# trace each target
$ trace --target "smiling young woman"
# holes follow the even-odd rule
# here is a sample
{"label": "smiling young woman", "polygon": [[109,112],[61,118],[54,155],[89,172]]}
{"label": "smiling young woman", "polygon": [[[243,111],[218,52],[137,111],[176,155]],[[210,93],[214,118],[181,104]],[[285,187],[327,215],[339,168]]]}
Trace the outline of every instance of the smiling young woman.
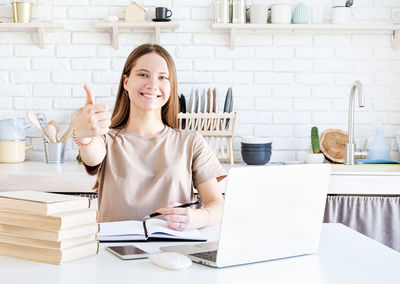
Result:
{"label": "smiling young woman", "polygon": [[[141,220],[145,216],[155,211],[161,213],[171,229],[182,230],[219,224],[222,212],[223,200],[217,182],[227,176],[210,147],[198,132],[177,129],[178,98],[176,69],[172,58],[164,48],[158,45],[145,44],[138,47],[127,58],[121,77],[114,110],[111,117],[106,105],[95,104],[94,93],[89,87],[85,86],[88,97],[85,106],[77,111],[74,126],[74,138],[80,149],[80,155],[89,174],[98,175],[99,210],[99,221]],[[196,188],[204,206],[198,209],[188,208],[173,208],[177,205],[194,201],[194,188]]]}
{"label": "smiling young woman", "polygon": [[161,108],[161,115],[163,123],[173,128],[177,128],[177,116],[179,104],[178,100],[177,79],[175,64],[172,58],[165,49],[158,45],[146,45],[142,45],[135,49],[127,58],[122,74],[113,114],[110,128],[116,128],[126,124],[128,120],[130,111],[130,107],[128,91],[124,88],[125,80],[130,77],[133,68],[140,57],[152,54],[163,58],[168,70],[168,79],[170,87],[169,101]]}

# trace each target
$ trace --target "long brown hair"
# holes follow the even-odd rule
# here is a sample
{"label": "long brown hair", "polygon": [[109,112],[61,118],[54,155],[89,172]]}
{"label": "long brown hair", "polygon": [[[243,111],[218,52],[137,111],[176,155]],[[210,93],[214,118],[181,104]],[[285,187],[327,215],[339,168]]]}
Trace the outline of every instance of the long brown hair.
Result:
{"label": "long brown hair", "polygon": [[131,71],[140,57],[146,54],[154,52],[164,58],[168,66],[170,86],[170,96],[168,102],[161,108],[161,115],[163,123],[173,128],[178,128],[178,121],[177,117],[179,105],[178,101],[177,78],[176,70],[174,62],[168,51],[161,46],[156,44],[143,44],[134,49],[130,54],[127,59],[121,75],[118,92],[111,120],[110,128],[122,128],[128,121],[130,113],[130,102],[128,94],[124,87],[124,76],[129,77]]}

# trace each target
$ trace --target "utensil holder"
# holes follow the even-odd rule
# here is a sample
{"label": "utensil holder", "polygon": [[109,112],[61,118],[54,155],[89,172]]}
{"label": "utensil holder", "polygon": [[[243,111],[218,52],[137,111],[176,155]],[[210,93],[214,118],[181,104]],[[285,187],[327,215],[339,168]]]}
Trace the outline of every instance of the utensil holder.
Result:
{"label": "utensil holder", "polygon": [[59,164],[64,163],[65,150],[66,148],[66,143],[58,143],[44,142],[46,161],[48,163],[52,163]]}
{"label": "utensil holder", "polygon": [[32,7],[32,2],[11,2],[12,6],[13,16],[13,21],[16,23],[30,23],[31,21]]}
{"label": "utensil holder", "polygon": [[236,117],[236,113],[178,113],[178,129],[194,130],[200,132],[210,146],[213,151],[219,159],[225,159],[227,163],[234,164],[233,153],[233,140]]}

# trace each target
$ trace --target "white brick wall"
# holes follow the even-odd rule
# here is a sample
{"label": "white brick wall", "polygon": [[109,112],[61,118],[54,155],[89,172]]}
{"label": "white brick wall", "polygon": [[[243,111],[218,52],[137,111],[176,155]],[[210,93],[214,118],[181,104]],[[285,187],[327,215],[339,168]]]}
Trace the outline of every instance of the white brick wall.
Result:
{"label": "white brick wall", "polygon": [[[232,85],[234,97],[234,108],[238,114],[234,143],[235,158],[240,159],[240,135],[259,135],[274,137],[272,161],[303,159],[309,148],[310,126],[317,125],[321,131],[330,128],[347,129],[347,113],[350,84],[357,79],[363,83],[366,99],[366,108],[360,109],[356,106],[355,121],[356,141],[361,144],[366,137],[372,144],[377,120],[383,124],[388,144],[397,149],[393,142],[395,133],[400,127],[400,52],[394,52],[391,48],[391,36],[387,34],[350,33],[322,31],[314,34],[299,32],[279,32],[273,33],[260,31],[238,32],[235,49],[229,49],[229,32],[212,30],[210,26],[214,17],[213,0],[141,0],[148,12],[146,19],[154,17],[153,7],[168,6],[173,12],[173,18],[179,21],[180,27],[175,32],[161,33],[161,42],[173,56],[178,70],[179,92],[188,95],[193,87],[216,87],[220,95],[218,104],[223,107],[225,91]],[[109,32],[93,29],[93,22],[107,15],[121,15],[131,0],[53,0],[55,19],[64,23],[66,29],[46,32],[46,49],[38,49],[38,34],[25,31],[0,31],[0,118],[24,117],[27,110],[44,113],[48,120],[55,120],[60,123],[61,132],[67,128],[71,112],[85,103],[85,94],[82,87],[86,82],[95,90],[97,101],[113,106],[123,65],[127,56],[137,45],[153,41],[153,34],[142,31],[120,32],[120,50],[114,50],[111,45],[111,36]],[[371,20],[377,22],[390,22],[392,8],[400,8],[399,0],[371,0],[367,1],[355,1],[353,12],[357,22],[371,25]],[[44,160],[42,139],[33,127],[27,130],[28,141],[34,146],[27,153],[27,158]],[[324,6],[325,22],[329,21],[329,8],[333,2],[329,0],[305,0],[306,6]],[[0,21],[11,21],[11,7],[0,6]],[[74,159],[78,150],[70,140],[67,150],[67,159]],[[297,1],[274,1],[287,2],[296,5]],[[37,10],[35,6],[33,16],[35,20]]]}

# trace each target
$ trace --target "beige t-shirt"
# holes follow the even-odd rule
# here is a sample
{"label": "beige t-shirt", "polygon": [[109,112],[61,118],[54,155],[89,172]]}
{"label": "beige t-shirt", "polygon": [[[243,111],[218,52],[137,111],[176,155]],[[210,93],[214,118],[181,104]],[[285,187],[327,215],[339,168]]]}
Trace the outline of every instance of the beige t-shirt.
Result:
{"label": "beige t-shirt", "polygon": [[105,142],[106,155],[101,164],[95,167],[86,166],[88,173],[93,175],[98,173],[99,215],[99,222],[126,220],[138,220],[173,201],[184,203],[190,202],[193,197],[193,187],[216,177],[218,181],[226,177],[226,173],[215,156],[208,144],[200,134],[194,131],[182,130],[177,130],[167,126],[159,136],[151,138],[144,138],[126,130],[112,129],[106,134],[102,136]]}

